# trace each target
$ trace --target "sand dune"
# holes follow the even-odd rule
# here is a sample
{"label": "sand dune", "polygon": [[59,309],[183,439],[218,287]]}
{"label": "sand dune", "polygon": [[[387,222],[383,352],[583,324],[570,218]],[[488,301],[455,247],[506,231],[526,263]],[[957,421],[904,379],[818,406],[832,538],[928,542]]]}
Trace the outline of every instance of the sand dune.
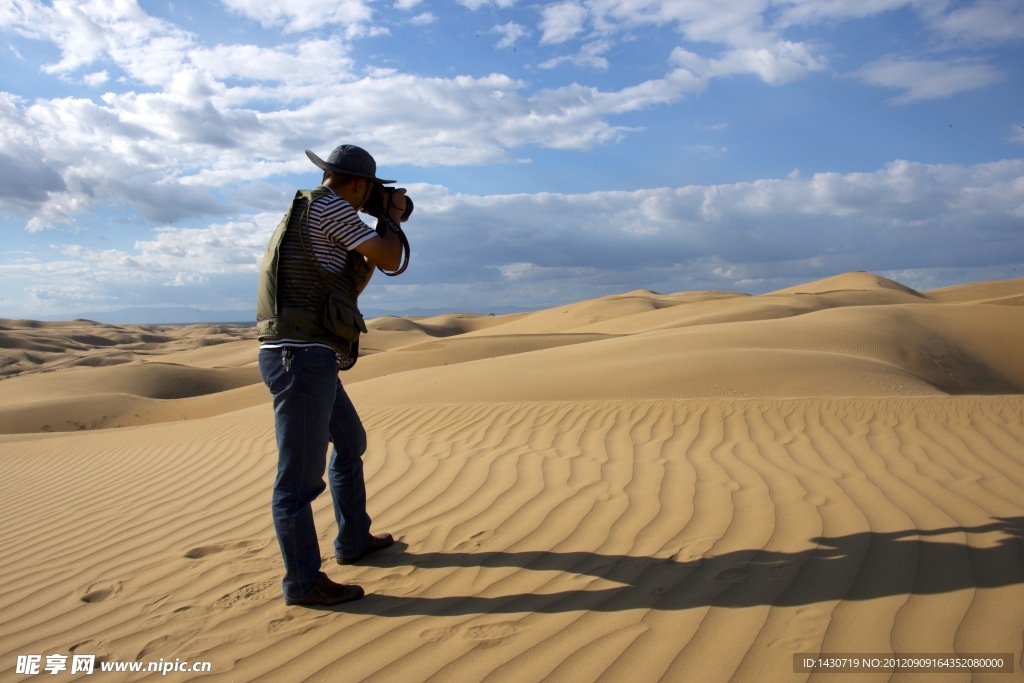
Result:
{"label": "sand dune", "polygon": [[[905,673],[894,680],[1024,680],[1024,358],[1023,279],[920,292],[868,273],[850,273],[759,297],[714,291],[666,295],[641,291],[516,316],[453,315],[372,320],[358,366],[342,376],[368,427],[367,478],[375,529],[393,531],[400,543],[359,566],[324,565],[334,579],[361,583],[370,595],[334,610],[289,609],[280,598],[281,562],[268,512],[276,455],[269,398],[259,379],[251,328],[114,326],[3,321],[4,392],[0,398],[0,521],[3,525],[0,647],[8,680],[20,654],[95,654],[103,661],[210,661],[211,673],[169,675],[173,680],[479,680],[796,681],[850,678],[794,672],[796,653],[1006,653],[1014,674]],[[332,514],[327,496],[314,506],[325,557],[331,557]],[[162,675],[96,674],[110,680],[158,680]],[[860,673],[856,680],[890,680],[890,673]]]}
{"label": "sand dune", "polygon": [[784,294],[825,294],[833,292],[877,292],[894,291],[920,298],[924,296],[915,290],[890,279],[863,271],[853,271],[824,279],[779,290],[771,294],[777,295]]}
{"label": "sand dune", "polygon": [[85,320],[66,322],[46,322],[0,319],[0,377],[80,366],[101,366],[114,365],[154,355],[163,355],[178,350],[192,351],[205,346],[237,341],[240,338],[255,338],[251,329],[234,325],[201,325],[160,327],[147,325],[107,325]]}

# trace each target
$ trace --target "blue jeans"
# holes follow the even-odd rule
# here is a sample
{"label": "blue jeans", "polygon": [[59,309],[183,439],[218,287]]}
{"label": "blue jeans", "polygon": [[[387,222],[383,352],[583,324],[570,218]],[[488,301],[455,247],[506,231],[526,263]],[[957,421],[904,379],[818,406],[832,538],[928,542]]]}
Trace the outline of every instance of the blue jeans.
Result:
{"label": "blue jeans", "polygon": [[[360,555],[369,541],[371,521],[367,513],[362,457],[367,445],[364,427],[338,377],[338,364],[334,351],[321,347],[261,349],[259,353],[260,372],[273,397],[278,453],[278,470],[272,497],[273,520],[285,565],[283,588],[285,599],[299,600],[308,596],[320,575],[321,557],[311,504],[326,488],[323,478],[326,464],[338,530],[334,546],[336,556],[351,557]],[[329,441],[334,445],[329,464],[325,460]]]}

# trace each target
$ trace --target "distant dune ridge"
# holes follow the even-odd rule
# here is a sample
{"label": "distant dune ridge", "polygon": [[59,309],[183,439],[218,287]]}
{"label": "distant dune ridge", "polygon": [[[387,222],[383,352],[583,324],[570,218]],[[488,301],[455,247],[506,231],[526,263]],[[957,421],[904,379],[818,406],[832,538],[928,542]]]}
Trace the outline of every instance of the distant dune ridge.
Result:
{"label": "distant dune ridge", "polygon": [[[3,526],[0,643],[5,681],[19,655],[96,654],[102,661],[210,661],[204,681],[397,680],[807,681],[792,665],[796,653],[1000,653],[1012,660],[1015,674],[932,672],[927,681],[1024,679],[1024,278],[919,292],[872,273],[854,272],[758,296],[727,292],[658,293],[642,290],[529,313],[373,319],[357,366],[341,376],[369,430],[366,475],[375,530],[395,533],[397,546],[355,567],[324,566],[333,579],[363,584],[369,596],[333,611],[285,607],[280,594],[281,562],[268,509],[277,456],[268,393],[259,378],[253,327],[232,325],[158,326],[0,320],[0,520]],[[327,493],[314,506],[324,557],[330,560],[333,518]],[[104,680],[140,680],[124,674],[103,673]],[[857,675],[857,680],[890,680],[878,673]]]}

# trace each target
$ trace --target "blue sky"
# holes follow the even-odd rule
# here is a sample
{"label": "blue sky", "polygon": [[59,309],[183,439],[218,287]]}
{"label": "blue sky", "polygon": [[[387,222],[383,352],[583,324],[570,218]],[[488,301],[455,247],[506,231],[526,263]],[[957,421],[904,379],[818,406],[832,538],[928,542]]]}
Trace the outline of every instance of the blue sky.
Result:
{"label": "blue sky", "polygon": [[607,0],[531,3],[520,0],[389,1],[233,0],[194,2],[155,0],[0,1],[0,230],[0,317],[49,318],[135,309],[189,308],[198,320],[225,311],[252,311],[261,252],[295,189],[314,185],[320,177],[303,153],[308,147],[325,157],[336,144],[357,143],[375,155],[382,176],[398,178],[417,202],[407,230],[413,246],[412,266],[402,278],[377,278],[361,302],[368,314],[533,309],[643,288],[666,292],[715,289],[760,293],[856,269],[878,272],[920,289],[1024,275],[1024,2],[921,0]]}

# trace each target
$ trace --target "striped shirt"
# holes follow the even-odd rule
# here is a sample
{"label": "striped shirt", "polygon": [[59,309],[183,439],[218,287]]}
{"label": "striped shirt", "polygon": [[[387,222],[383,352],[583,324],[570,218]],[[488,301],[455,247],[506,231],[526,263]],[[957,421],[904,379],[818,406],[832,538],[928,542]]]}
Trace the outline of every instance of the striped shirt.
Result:
{"label": "striped shirt", "polygon": [[334,272],[342,272],[347,261],[348,253],[375,235],[377,233],[362,221],[353,207],[345,200],[332,192],[314,201],[309,208],[309,233],[314,254],[325,269]]}

